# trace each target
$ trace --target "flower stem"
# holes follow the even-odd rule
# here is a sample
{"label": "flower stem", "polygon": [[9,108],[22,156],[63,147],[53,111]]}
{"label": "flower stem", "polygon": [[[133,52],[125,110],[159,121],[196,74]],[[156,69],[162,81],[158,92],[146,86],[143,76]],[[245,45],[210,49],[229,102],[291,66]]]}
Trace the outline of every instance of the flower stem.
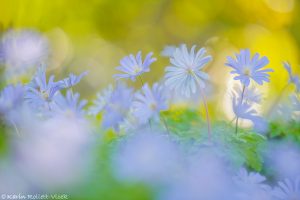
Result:
{"label": "flower stem", "polygon": [[207,103],[205,95],[201,87],[200,86],[200,91],[202,98],[205,109],[206,115],[207,126],[208,132],[208,137],[210,141],[211,139],[211,124],[209,115]]}
{"label": "flower stem", "polygon": [[[236,119],[235,131],[236,135],[238,132],[238,128],[239,118],[238,115]],[[241,104],[243,102],[245,90],[246,86],[244,84],[243,87],[241,98]]]}
{"label": "flower stem", "polygon": [[161,117],[162,121],[168,133],[169,135],[170,133],[169,128],[165,119],[162,115]]}
{"label": "flower stem", "polygon": [[139,81],[140,79],[141,85],[143,88],[144,83],[142,78],[139,74],[138,77]]}

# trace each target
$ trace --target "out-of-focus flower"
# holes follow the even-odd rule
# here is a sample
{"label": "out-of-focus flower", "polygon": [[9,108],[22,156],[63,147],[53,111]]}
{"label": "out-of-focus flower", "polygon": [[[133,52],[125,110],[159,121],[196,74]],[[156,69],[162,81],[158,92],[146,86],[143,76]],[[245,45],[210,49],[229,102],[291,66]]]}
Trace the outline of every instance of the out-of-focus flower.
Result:
{"label": "out-of-focus flower", "polygon": [[89,127],[86,121],[75,118],[68,118],[60,116],[57,116],[44,121],[33,119],[22,126],[20,132],[27,137],[19,138],[13,142],[13,160],[14,166],[25,180],[30,184],[30,189],[34,191],[39,190],[55,190],[65,188],[70,188],[83,179],[90,160],[88,155],[91,155],[90,148],[91,135],[89,133]]}
{"label": "out-of-focus flower", "polygon": [[286,178],[292,179],[295,177],[300,176],[300,151],[299,147],[292,143],[285,143],[273,144],[272,142],[266,152],[266,157],[265,162],[268,167],[272,168],[272,169],[276,175],[277,179],[281,179]]}
{"label": "out-of-focus flower", "polygon": [[6,67],[8,73],[21,73],[33,67],[37,67],[39,64],[44,62],[48,57],[49,45],[47,39],[37,32],[28,30],[24,30],[20,31],[10,30],[4,34],[2,39],[1,48],[2,60]]}
{"label": "out-of-focus flower", "polygon": [[296,91],[299,92],[300,92],[300,78],[296,75],[293,74],[292,71],[291,65],[287,62],[283,62],[284,67],[287,71],[289,75],[289,83],[291,83],[295,84],[296,87]]}
{"label": "out-of-focus flower", "polygon": [[236,117],[239,118],[250,120],[254,125],[253,129],[257,132],[260,133],[265,133],[268,129],[268,124],[266,120],[263,117],[259,116],[257,112],[253,106],[253,102],[257,102],[260,97],[255,94],[256,93],[249,94],[249,90],[247,95],[246,90],[248,88],[245,88],[244,96],[242,99],[242,94],[241,90],[237,90],[236,93],[233,93],[232,102],[233,111]]}
{"label": "out-of-focus flower", "polygon": [[54,97],[54,104],[51,105],[51,111],[52,111],[56,114],[58,114],[73,117],[71,116],[76,116],[81,117],[84,115],[84,111],[83,109],[87,102],[86,100],[79,100],[80,96],[80,94],[78,93],[73,94],[72,90],[68,90],[65,98],[65,96],[64,96],[60,93]]}
{"label": "out-of-focus flower", "polygon": [[26,91],[25,98],[30,105],[35,108],[40,109],[47,109],[51,108],[49,107],[53,100],[53,98],[57,93],[60,90],[64,88],[64,85],[60,82],[54,82],[54,75],[50,76],[48,83],[47,82],[45,69],[44,67],[40,67],[30,83],[26,86]]}
{"label": "out-of-focus flower", "polygon": [[213,58],[209,55],[206,55],[206,49],[202,48],[196,52],[195,51],[196,46],[192,47],[189,53],[185,44],[184,44],[177,48],[173,54],[170,58],[170,61],[172,65],[167,67],[165,71],[166,71],[165,78],[165,84],[171,89],[178,90],[184,95],[188,97],[192,94],[196,93],[198,87],[205,88],[205,83],[209,78],[208,74],[200,70]]}
{"label": "out-of-focus flower", "polygon": [[233,184],[229,172],[227,171],[225,163],[217,156],[209,150],[207,150],[195,155],[189,155],[188,160],[184,162],[187,164],[182,171],[179,172],[173,181],[169,183],[162,195],[160,199],[165,200],[181,200],[185,199],[192,200],[233,200]]}
{"label": "out-of-focus flower", "polygon": [[272,192],[273,197],[277,200],[296,200],[300,198],[300,178],[298,177],[293,181],[286,179],[282,182],[278,182],[278,186],[276,186]]}
{"label": "out-of-focus flower", "polygon": [[[248,88],[250,87],[246,87],[243,96],[243,100],[247,102],[248,103],[254,103],[259,104],[261,103],[262,95],[263,94],[260,94],[258,90],[254,87]],[[242,88],[238,85],[235,85],[234,88],[234,92],[238,97],[238,101],[241,101]]]}
{"label": "out-of-focus flower", "polygon": [[86,72],[84,72],[77,76],[72,73],[71,74],[70,73],[68,77],[60,81],[63,83],[63,84],[65,88],[69,88],[79,83],[83,77],[87,75],[88,74],[87,70]]}
{"label": "out-of-focus flower", "polygon": [[117,86],[112,90],[111,85],[108,89],[104,90],[102,94],[101,93],[97,95],[97,99],[94,102],[95,105],[90,108],[90,113],[95,115],[103,111],[102,125],[105,129],[111,127],[118,131],[119,127],[119,124],[124,121],[124,119],[126,116],[130,108],[132,102],[133,96],[133,89],[129,88],[125,85],[121,83],[117,83]]}
{"label": "out-of-focus flower", "polygon": [[113,76],[117,79],[125,78],[126,79],[130,79],[134,81],[135,81],[136,77],[139,76],[144,73],[150,71],[150,65],[157,60],[151,56],[154,54],[152,52],[148,53],[144,61],[142,59],[141,51],[139,51],[135,57],[131,53],[130,55],[123,58],[120,62],[121,65],[116,68],[118,70],[125,73],[121,74],[117,74]]}
{"label": "out-of-focus flower", "polygon": [[236,54],[236,60],[228,55],[227,59],[227,63],[224,64],[232,68],[233,68],[232,74],[236,74],[238,75],[233,78],[236,80],[240,80],[240,82],[244,85],[248,87],[251,79],[261,85],[262,85],[264,81],[269,83],[269,79],[270,75],[269,76],[268,72],[273,72],[273,70],[271,69],[261,69],[266,66],[269,62],[268,58],[266,57],[265,56],[259,59],[260,54],[256,53],[251,59],[250,49],[245,49],[240,51],[240,54]]}
{"label": "out-of-focus flower", "polygon": [[138,118],[141,123],[147,123],[150,118],[155,117],[159,117],[159,112],[168,108],[167,102],[163,92],[164,92],[162,87],[157,83],[155,83],[152,88],[153,89],[149,88],[148,84],[146,84],[142,87],[142,91],[137,93],[136,92],[135,99],[133,105],[134,115]]}
{"label": "out-of-focus flower", "polygon": [[299,111],[300,113],[300,98],[296,95],[292,95],[291,98],[292,106],[294,109],[294,111]]}
{"label": "out-of-focus flower", "polygon": [[254,109],[252,105],[244,101],[241,101],[241,97],[236,97],[236,95],[233,95],[232,101],[233,111],[236,116],[236,117],[246,119],[250,119],[257,114],[256,110]]}
{"label": "out-of-focus flower", "polygon": [[176,49],[176,46],[170,46],[172,45],[168,46],[165,46],[162,52],[161,53],[162,56],[167,57],[172,57]]}
{"label": "out-of-focus flower", "polygon": [[240,187],[264,187],[266,186],[264,182],[266,181],[266,178],[258,173],[254,172],[246,172],[248,171],[244,168],[241,168],[240,170],[235,177],[233,177],[234,180],[236,184]]}
{"label": "out-of-focus flower", "polygon": [[94,105],[93,106],[89,108],[89,112],[88,113],[92,115],[96,115],[103,110],[110,100],[111,97],[114,90],[113,86],[111,85],[109,85],[109,86],[101,91],[102,92],[97,93],[97,97],[93,102]]}
{"label": "out-of-focus flower", "polygon": [[24,100],[24,89],[22,85],[20,84],[16,84],[18,85],[9,85],[2,90],[0,94],[0,113],[5,116],[7,116],[10,111],[14,109],[16,109],[22,105]]}
{"label": "out-of-focus flower", "polygon": [[113,163],[115,174],[119,179],[129,181],[143,181],[147,183],[154,184],[160,183],[165,181],[174,175],[173,173],[176,168],[178,164],[178,152],[176,147],[174,143],[170,142],[166,136],[158,133],[151,133],[147,131],[143,130],[131,136],[125,140],[121,143],[116,154],[113,159]]}

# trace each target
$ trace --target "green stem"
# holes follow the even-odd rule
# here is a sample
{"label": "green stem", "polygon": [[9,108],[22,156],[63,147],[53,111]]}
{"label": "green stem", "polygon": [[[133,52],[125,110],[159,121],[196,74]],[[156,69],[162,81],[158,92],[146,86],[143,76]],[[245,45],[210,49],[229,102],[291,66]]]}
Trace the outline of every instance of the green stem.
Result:
{"label": "green stem", "polygon": [[168,133],[169,135],[170,133],[169,128],[165,119],[162,115],[161,117],[162,121]]}
{"label": "green stem", "polygon": [[[235,131],[236,135],[238,132],[238,128],[239,118],[238,115],[236,119]],[[243,87],[241,99],[241,104],[243,102],[245,90],[246,86],[244,84]]]}
{"label": "green stem", "polygon": [[200,91],[202,98],[205,109],[206,117],[207,125],[208,133],[208,137],[210,141],[211,139],[211,124],[209,115],[207,103],[205,95],[201,87],[200,86]]}

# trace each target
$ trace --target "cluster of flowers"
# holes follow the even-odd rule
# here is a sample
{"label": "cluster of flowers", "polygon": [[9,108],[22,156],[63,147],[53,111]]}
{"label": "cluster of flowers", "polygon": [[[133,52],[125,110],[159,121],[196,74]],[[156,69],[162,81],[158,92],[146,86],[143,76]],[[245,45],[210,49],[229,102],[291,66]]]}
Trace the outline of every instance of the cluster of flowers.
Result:
{"label": "cluster of flowers", "polygon": [[[163,53],[170,58],[170,66],[166,67],[164,80],[150,85],[143,82],[142,74],[150,71],[150,65],[157,60],[149,53],[143,60],[141,52],[124,57],[116,69],[123,72],[114,76],[117,80],[115,86],[111,85],[98,94],[92,106],[86,109],[87,100],[80,100],[80,93],[75,93],[72,88],[86,76],[87,72],[77,75],[72,74],[57,82],[52,74],[47,81],[46,67],[42,66],[38,68],[36,73],[28,84],[7,85],[0,93],[0,108],[1,120],[15,132],[22,137],[26,136],[26,141],[16,142],[17,166],[21,166],[21,171],[32,179],[39,180],[35,183],[49,188],[49,179],[52,186],[69,185],[74,179],[73,175],[83,168],[78,166],[78,155],[82,156],[84,148],[89,145],[90,141],[86,133],[90,131],[87,124],[87,115],[97,115],[101,112],[103,129],[111,128],[118,132],[126,132],[130,136],[121,144],[120,149],[113,159],[116,174],[119,178],[128,180],[133,179],[155,185],[163,184],[166,188],[161,194],[159,198],[164,199],[199,199],[203,200],[232,199],[257,199],[266,200],[270,199],[287,200],[300,199],[300,179],[291,180],[287,179],[273,188],[264,183],[266,177],[254,172],[248,173],[244,168],[232,179],[233,174],[224,160],[217,157],[212,153],[214,128],[211,124],[205,91],[209,75],[202,70],[212,59],[204,47],[197,51],[195,45],[189,51],[185,44],[178,47],[169,48]],[[250,50],[246,49],[241,51],[234,57],[228,57],[226,65],[233,69],[234,79],[240,81],[239,85],[234,88],[232,95],[232,103],[236,124],[236,133],[238,133],[239,119],[244,119],[252,121],[254,130],[259,133],[265,133],[268,128],[267,120],[258,114],[254,106],[261,103],[261,96],[253,83],[261,85],[270,81],[270,73],[274,70],[264,68],[269,62],[267,57],[262,57],[257,53],[251,56]],[[192,95],[200,93],[205,109],[207,126],[208,146],[197,153],[183,158],[173,141],[168,125],[160,113],[168,109],[173,92],[188,98]],[[287,63],[283,63],[290,76],[289,84],[293,84],[297,87],[291,99],[291,104],[295,119],[299,118],[300,104],[300,78],[292,73],[291,66]],[[127,86],[121,79],[140,80],[142,85],[142,89],[134,93],[134,89]],[[2,44],[1,51],[2,61],[11,63],[7,48]],[[168,134],[156,131],[154,125],[162,123]],[[47,176],[45,172],[59,168],[58,162],[62,170],[58,173]],[[288,179],[300,174],[296,171]],[[295,157],[299,158],[298,151]],[[34,161],[35,166],[30,165]],[[64,178],[55,179],[60,176]]]}

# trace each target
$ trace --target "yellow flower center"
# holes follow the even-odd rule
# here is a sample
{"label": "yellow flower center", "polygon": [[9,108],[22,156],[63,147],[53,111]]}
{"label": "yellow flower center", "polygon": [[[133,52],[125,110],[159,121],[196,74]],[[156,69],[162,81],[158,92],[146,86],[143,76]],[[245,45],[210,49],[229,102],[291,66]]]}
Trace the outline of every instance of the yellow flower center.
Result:
{"label": "yellow flower center", "polygon": [[49,96],[48,92],[44,91],[41,91],[42,98],[45,100],[48,100]]}
{"label": "yellow flower center", "polygon": [[244,70],[244,75],[249,76],[251,75],[251,71],[250,71],[249,67],[246,67]]}
{"label": "yellow flower center", "polygon": [[157,109],[157,105],[155,103],[151,103],[149,107],[150,107],[151,110],[156,110]]}

